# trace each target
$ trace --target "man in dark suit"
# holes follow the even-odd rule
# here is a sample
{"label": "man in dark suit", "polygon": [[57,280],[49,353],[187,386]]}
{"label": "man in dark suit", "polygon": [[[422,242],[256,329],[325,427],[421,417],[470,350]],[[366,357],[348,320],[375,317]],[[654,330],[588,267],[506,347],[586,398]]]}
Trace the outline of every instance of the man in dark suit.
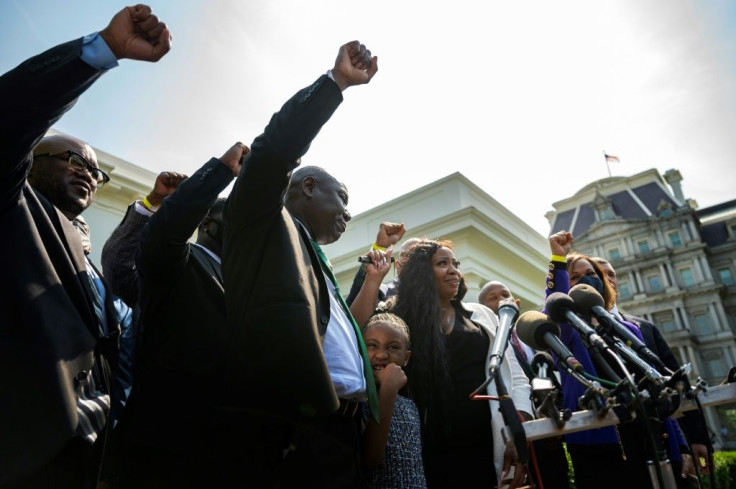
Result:
{"label": "man in dark suit", "polygon": [[[707,428],[704,417],[700,411],[689,411],[684,413],[680,423],[690,444],[691,455],[699,473],[704,475],[709,474],[712,466],[712,445],[708,436]],[[629,322],[639,327],[647,347],[651,349],[670,370],[676,371],[681,367],[658,328],[652,323],[643,318],[623,313],[614,305],[611,313],[621,319]],[[595,256],[593,259],[601,268],[606,275],[614,290],[618,293],[617,286],[617,273],[608,260]],[[682,478],[678,478],[678,487],[686,487],[686,484],[682,482]],[[676,464],[672,464],[676,474],[681,472]]]}
{"label": "man in dark suit", "polygon": [[253,143],[228,201],[225,214],[226,228],[223,267],[230,334],[229,353],[230,405],[222,410],[223,432],[230,436],[223,457],[232,487],[357,487],[359,472],[359,401],[367,399],[375,404],[375,389],[362,338],[345,306],[320,245],[332,243],[344,232],[349,219],[347,189],[321,167],[303,167],[291,174],[316,135],[342,101],[342,91],[351,86],[369,82],[377,70],[377,58],[356,41],[341,47],[333,68],[309,87],[298,92],[272,118],[265,130]]}
{"label": "man in dark suit", "polygon": [[[183,181],[150,217],[146,226],[139,230],[141,236],[135,269],[139,277],[140,297],[136,306],[139,310],[140,337],[135,379],[127,407],[117,429],[121,442],[119,452],[122,458],[122,486],[133,488],[196,488],[212,486],[212,440],[209,435],[212,410],[220,393],[215,389],[216,369],[227,340],[225,320],[225,301],[220,261],[223,241],[222,211],[225,200],[217,198],[238,172],[241,160],[248,148],[237,142],[219,159],[213,158],[189,178]],[[187,243],[195,230],[199,230],[196,244]],[[129,212],[142,213],[149,209],[133,209]]]}
{"label": "man in dark suit", "polygon": [[136,201],[130,205],[122,221],[113,231],[106,241],[101,254],[101,261],[104,275],[114,294],[120,297],[129,305],[134,305],[138,302],[139,291],[138,274],[135,263],[139,248],[142,230],[150,218],[161,205],[164,199],[173,193],[181,182],[188,177],[183,174],[171,171],[165,171],[158,175],[149,194],[141,200]]}
{"label": "man in dark suit", "polygon": [[48,487],[95,488],[109,407],[110,380],[116,358],[118,329],[111,297],[92,264],[85,258],[79,234],[70,222],[90,205],[98,187],[108,179],[99,169],[94,152],[85,142],[65,136],[40,139],[94,81],[124,58],[157,61],[170,49],[170,33],[147,6],[140,5],[119,11],[103,31],[60,45],[23,63],[0,78],[1,113],[0,120],[0,226],[13,234],[2,241],[3,292],[0,297],[0,383],[3,391],[0,414],[0,487]]}

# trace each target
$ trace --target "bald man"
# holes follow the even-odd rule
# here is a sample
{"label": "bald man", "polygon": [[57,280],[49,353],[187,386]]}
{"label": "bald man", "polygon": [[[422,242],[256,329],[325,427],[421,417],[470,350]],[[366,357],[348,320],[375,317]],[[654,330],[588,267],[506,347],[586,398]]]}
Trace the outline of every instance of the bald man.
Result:
{"label": "bald man", "polygon": [[93,149],[83,141],[67,136],[41,137],[103,73],[124,58],[157,61],[170,49],[170,33],[146,5],[121,9],[104,30],[58,46],[32,58],[0,77],[0,225],[7,233],[0,250],[3,290],[0,296],[0,383],[3,391],[0,412],[0,488],[96,488],[110,405],[111,380],[117,358],[117,339],[120,332],[114,305],[97,271],[84,254],[82,242],[72,221],[89,207],[98,189],[110,179],[99,166]]}
{"label": "bald man", "polygon": [[232,404],[222,410],[224,470],[229,487],[308,487],[333,488],[360,487],[360,430],[359,401],[368,400],[377,418],[375,387],[363,340],[341,295],[330,266],[320,246],[338,241],[351,217],[347,209],[349,195],[345,185],[324,170],[315,166],[297,167],[314,138],[343,100],[343,91],[352,86],[368,83],[377,72],[377,59],[357,40],[341,46],[333,68],[311,85],[290,98],[273,117],[262,135],[254,140],[225,208],[225,236],[222,265],[230,335],[227,355]]}

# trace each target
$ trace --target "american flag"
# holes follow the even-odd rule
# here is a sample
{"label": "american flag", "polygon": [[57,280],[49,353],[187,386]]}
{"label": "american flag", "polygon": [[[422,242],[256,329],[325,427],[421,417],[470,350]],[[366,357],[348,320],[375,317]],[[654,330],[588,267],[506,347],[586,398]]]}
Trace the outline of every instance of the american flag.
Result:
{"label": "american flag", "polygon": [[620,159],[617,156],[609,155],[604,152],[604,155],[606,162],[620,163]]}

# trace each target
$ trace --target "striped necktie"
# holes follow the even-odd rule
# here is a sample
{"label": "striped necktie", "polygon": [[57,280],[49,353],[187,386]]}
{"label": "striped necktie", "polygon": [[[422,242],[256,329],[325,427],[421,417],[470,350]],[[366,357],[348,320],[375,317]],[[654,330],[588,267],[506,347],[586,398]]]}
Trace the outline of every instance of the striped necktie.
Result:
{"label": "striped necktie", "polygon": [[376,386],[369,358],[363,337],[361,331],[341,293],[337,282],[328,259],[316,241],[310,240],[319,258],[320,264],[322,269],[334,286],[337,293],[336,296],[343,310],[353,326],[359,345],[359,351],[363,361],[364,374],[368,397],[368,405],[372,416],[375,421],[379,423],[379,407]]}

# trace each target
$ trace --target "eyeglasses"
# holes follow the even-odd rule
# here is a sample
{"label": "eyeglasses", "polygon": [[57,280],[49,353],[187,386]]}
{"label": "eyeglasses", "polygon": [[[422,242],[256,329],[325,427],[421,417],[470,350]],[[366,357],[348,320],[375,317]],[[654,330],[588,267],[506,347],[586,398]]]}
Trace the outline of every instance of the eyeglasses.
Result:
{"label": "eyeglasses", "polygon": [[47,153],[34,155],[34,159],[38,157],[48,157],[62,159],[68,159],[68,166],[72,171],[80,173],[86,171],[89,173],[96,182],[96,188],[99,189],[106,183],[110,181],[110,177],[105,172],[89,163],[82,155],[70,150],[58,153]]}

